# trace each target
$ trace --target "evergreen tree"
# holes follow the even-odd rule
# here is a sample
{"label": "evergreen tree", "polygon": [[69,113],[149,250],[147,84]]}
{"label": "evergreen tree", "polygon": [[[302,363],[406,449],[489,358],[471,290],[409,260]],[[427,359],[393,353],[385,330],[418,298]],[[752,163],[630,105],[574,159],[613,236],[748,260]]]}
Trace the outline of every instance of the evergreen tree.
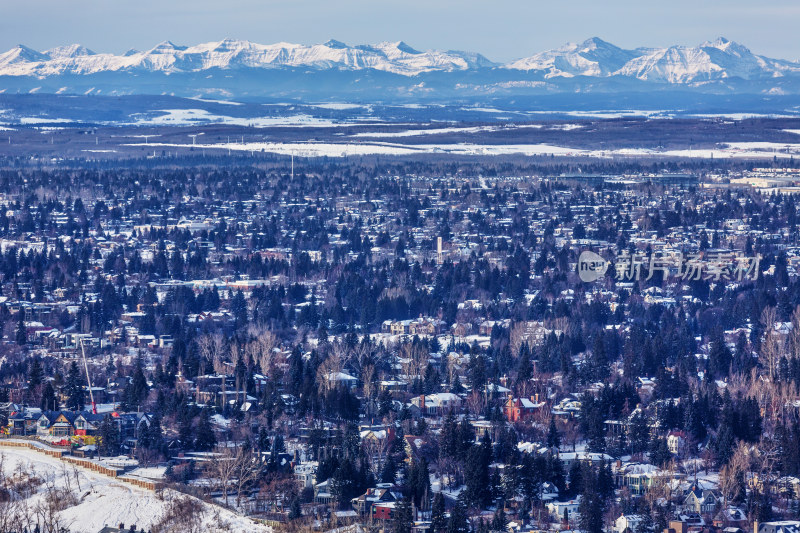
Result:
{"label": "evergreen tree", "polygon": [[194,439],[194,448],[199,451],[208,451],[212,449],[216,446],[217,442],[216,436],[210,418],[210,414],[207,409],[203,409],[200,414]]}
{"label": "evergreen tree", "polygon": [[646,418],[641,412],[636,412],[631,419],[631,427],[630,431],[631,437],[631,451],[634,453],[641,453],[647,450],[648,446],[648,440],[649,430]]}
{"label": "evergreen tree", "polygon": [[547,444],[548,448],[557,450],[560,446],[561,442],[560,435],[556,426],[555,421],[555,417],[551,416],[548,430],[547,439]]}
{"label": "evergreen tree", "polygon": [[257,440],[257,444],[258,450],[262,452],[266,452],[270,447],[270,441],[265,427],[261,426],[259,429],[258,439]]}
{"label": "evergreen tree", "polygon": [[395,483],[396,480],[397,468],[395,461],[392,455],[389,455],[384,462],[383,466],[381,470],[380,477],[382,483]]}
{"label": "evergreen tree", "polygon": [[560,496],[565,493],[566,483],[566,479],[563,462],[557,455],[549,454],[546,460],[546,464],[548,473],[547,480],[555,485],[558,490]]}
{"label": "evergreen tree", "polygon": [[460,496],[451,511],[447,524],[446,533],[469,533],[469,527],[467,518],[466,507]]}
{"label": "evergreen tree", "polygon": [[143,372],[141,359],[137,358],[136,365],[132,378],[126,389],[126,397],[128,405],[138,408],[142,406],[148,394],[148,384]]}
{"label": "evergreen tree", "polygon": [[394,511],[394,515],[392,521],[392,533],[411,533],[414,524],[414,520],[411,507],[411,503],[407,498],[403,498],[397,502]]}
{"label": "evergreen tree", "polygon": [[247,324],[248,317],[247,312],[247,303],[241,290],[238,290],[231,301],[231,311],[235,319],[237,328],[241,328]]}
{"label": "evergreen tree", "polygon": [[302,516],[302,512],[300,503],[299,498],[296,497],[292,499],[288,516],[289,520],[294,520],[299,518]]}
{"label": "evergreen tree", "polygon": [[722,425],[714,442],[714,449],[719,466],[727,463],[733,455],[733,451],[736,445],[736,439],[733,431],[730,426],[725,424],[726,425]]}
{"label": "evergreen tree", "polygon": [[431,529],[433,533],[441,533],[447,526],[447,521],[445,515],[445,503],[443,493],[438,492],[434,495],[431,512]]}
{"label": "evergreen tree", "polygon": [[474,446],[468,451],[466,460],[464,466],[464,474],[466,487],[465,492],[466,501],[470,505],[482,508],[488,505],[491,501],[489,470],[489,466],[491,459],[491,449],[489,449],[488,456],[483,444],[479,446]]}
{"label": "evergreen tree", "polygon": [[569,472],[569,487],[568,494],[570,497],[574,497],[582,492],[584,488],[583,469],[580,461],[572,461]]}
{"label": "evergreen tree", "polygon": [[41,411],[52,410],[54,411],[59,409],[59,404],[54,390],[51,383],[49,381],[43,389],[42,394],[40,405]]}
{"label": "evergreen tree", "polygon": [[527,343],[523,343],[519,350],[521,354],[517,370],[517,383],[520,384],[525,383],[533,377],[533,367]]}
{"label": "evergreen tree", "polygon": [[458,456],[460,448],[458,441],[458,428],[453,411],[451,409],[445,417],[440,435],[439,454],[444,458],[454,458]]}
{"label": "evergreen tree", "polygon": [[670,452],[665,438],[661,437],[655,436],[651,442],[649,453],[649,457],[652,464],[662,467],[668,463],[673,458]]}
{"label": "evergreen tree", "polygon": [[583,533],[603,533],[603,515],[605,511],[605,502],[602,496],[595,486],[596,478],[593,469],[590,465],[583,466],[583,481],[584,489],[582,492],[578,510],[580,517],[579,522],[580,528]]}
{"label": "evergreen tree", "polygon": [[352,498],[358,495],[359,489],[359,485],[358,481],[359,475],[353,463],[349,458],[346,457],[340,462],[338,467],[331,477],[329,482],[330,488],[330,492],[339,508],[342,508],[349,503]]}
{"label": "evergreen tree", "polygon": [[598,471],[596,483],[596,489],[604,500],[607,501],[614,495],[614,479],[610,463],[604,460]]}
{"label": "evergreen tree", "polygon": [[64,394],[67,398],[65,407],[70,410],[75,411],[81,411],[84,407],[84,395],[83,380],[75,360],[70,365],[64,389]]}
{"label": "evergreen tree", "polygon": [[710,342],[710,350],[708,360],[708,370],[714,378],[720,379],[726,377],[729,373],[730,368],[733,357],[722,336],[719,331],[714,331],[713,338]]}
{"label": "evergreen tree", "polygon": [[411,500],[418,509],[427,509],[427,499],[430,493],[430,488],[429,471],[427,461],[423,458],[420,462],[413,461],[410,467],[407,481],[407,489]]}
{"label": "evergreen tree", "polygon": [[159,417],[155,416],[142,432],[146,435],[147,447],[153,450],[160,451],[162,450],[164,444],[163,439],[163,432]]}
{"label": "evergreen tree", "polygon": [[507,518],[505,514],[503,506],[499,506],[494,515],[492,520],[491,527],[492,531],[502,532],[506,532],[508,524]]}
{"label": "evergreen tree", "polygon": [[114,456],[118,454],[119,450],[120,438],[119,429],[117,423],[110,415],[106,415],[100,425],[99,430],[100,441],[99,448],[101,454],[107,456]]}
{"label": "evergreen tree", "polygon": [[44,376],[44,372],[41,361],[39,357],[35,357],[31,361],[28,372],[28,386],[31,391],[35,390],[42,384]]}
{"label": "evergreen tree", "polygon": [[24,346],[27,342],[27,329],[25,323],[25,312],[22,307],[18,312],[18,318],[16,330],[15,334],[16,342],[19,346]]}

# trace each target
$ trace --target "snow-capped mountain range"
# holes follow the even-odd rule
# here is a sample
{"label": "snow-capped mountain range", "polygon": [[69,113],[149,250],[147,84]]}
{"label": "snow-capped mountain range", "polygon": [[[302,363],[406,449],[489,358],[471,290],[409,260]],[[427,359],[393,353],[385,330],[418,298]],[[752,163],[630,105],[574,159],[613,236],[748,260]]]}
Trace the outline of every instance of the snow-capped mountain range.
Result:
{"label": "snow-capped mountain range", "polygon": [[672,46],[665,48],[640,48],[633,50],[622,49],[599,38],[593,38],[579,44],[570,44],[515,61],[504,66],[511,69],[541,71],[549,78],[556,77],[590,76],[595,77],[622,76],[642,80],[669,83],[689,83],[732,78],[747,80],[766,79],[800,73],[800,63],[769,58],[753,54],[748,48],[735,42],[722,38],[704,43],[696,47]]}
{"label": "snow-capped mountain range", "polygon": [[672,83],[686,83],[726,78],[759,79],[777,77],[790,73],[800,73],[800,63],[758,56],[742,45],[722,38],[693,47],[643,48],[627,51],[597,37],[578,44],[571,43],[559,48],[539,53],[502,65],[492,62],[481,54],[458,51],[418,51],[403,42],[350,46],[335,40],[310,46],[287,43],[266,45],[230,39],[187,47],[164,41],[148,51],[131,50],[122,55],[94,52],[78,44],[60,47],[42,52],[20,45],[0,55],[0,76],[27,76],[44,77],[68,74],[84,75],[110,71],[195,72],[216,68],[225,69],[303,67],[315,69],[372,69],[409,76],[431,71],[458,71],[491,68],[543,72],[546,78],[583,76],[604,77],[620,75],[645,80]]}
{"label": "snow-capped mountain range", "polygon": [[131,50],[123,54],[98,53],[76,44],[40,52],[20,45],[0,55],[0,91],[7,94],[33,91],[84,94],[218,94],[228,96],[285,95],[294,90],[308,95],[326,88],[341,93],[418,95],[490,94],[534,91],[558,92],[648,90],[655,84],[667,87],[716,92],[759,94],[800,94],[800,62],[758,56],[742,45],[722,38],[691,47],[623,49],[596,37],[577,44],[570,44],[503,64],[496,63],[479,54],[459,51],[419,51],[402,42],[351,46],[335,40],[313,45],[282,43],[268,45],[229,39],[186,47],[164,41],[148,51]]}
{"label": "snow-capped mountain range", "polygon": [[373,69],[405,75],[413,75],[432,70],[453,71],[497,66],[482,55],[455,51],[418,51],[402,42],[352,46],[334,40],[310,46],[287,43],[264,45],[251,42],[227,39],[189,47],[181,46],[165,41],[146,51],[131,50],[122,55],[96,53],[78,44],[40,52],[20,45],[0,56],[0,75],[42,77],[66,74],[91,74],[110,71],[193,72],[217,68],[223,69],[305,67],[316,69]]}

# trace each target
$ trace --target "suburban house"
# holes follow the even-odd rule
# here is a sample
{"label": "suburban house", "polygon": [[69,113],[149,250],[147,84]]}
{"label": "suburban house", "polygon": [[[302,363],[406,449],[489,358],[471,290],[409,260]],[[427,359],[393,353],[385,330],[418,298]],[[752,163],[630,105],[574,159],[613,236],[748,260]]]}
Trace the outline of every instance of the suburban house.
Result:
{"label": "suburban house", "polygon": [[442,415],[453,409],[457,409],[461,406],[462,400],[460,396],[452,393],[438,393],[427,395],[421,395],[411,399],[412,406],[417,408],[421,416],[431,416]]}
{"label": "suburban house", "polygon": [[66,411],[44,411],[37,421],[37,436],[70,437],[74,434],[74,424],[77,413]]}
{"label": "suburban house", "polygon": [[682,455],[685,451],[687,442],[686,435],[684,431],[670,431],[666,439],[668,448],[670,452],[674,455]]}
{"label": "suburban house", "polygon": [[694,485],[686,492],[681,508],[685,511],[701,514],[708,514],[716,512],[722,500],[721,496],[715,491],[708,489],[702,489]]}
{"label": "suburban house", "polygon": [[512,423],[522,420],[526,420],[537,412],[544,406],[544,402],[538,402],[538,397],[526,398],[515,398],[509,397],[504,405],[503,410],[506,417]]}
{"label": "suburban house", "polygon": [[376,504],[392,502],[402,499],[402,495],[397,488],[390,484],[378,484],[377,487],[367,489],[365,493],[351,500],[352,507],[359,514],[364,515],[369,512],[374,517],[379,517],[374,508]]}
{"label": "suburban house", "polygon": [[800,533],[800,521],[794,520],[785,520],[783,521],[775,521],[759,523],[757,522],[754,523],[754,533]]}
{"label": "suburban house", "polygon": [[639,525],[644,518],[640,515],[630,515],[622,514],[615,521],[613,529],[615,533],[633,533],[639,529]]}

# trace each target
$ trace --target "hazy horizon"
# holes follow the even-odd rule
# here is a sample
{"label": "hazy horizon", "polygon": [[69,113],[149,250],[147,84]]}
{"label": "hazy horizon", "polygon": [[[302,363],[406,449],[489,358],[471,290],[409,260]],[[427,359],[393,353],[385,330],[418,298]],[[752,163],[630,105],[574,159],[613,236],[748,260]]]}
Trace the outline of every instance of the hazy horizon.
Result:
{"label": "hazy horizon", "polygon": [[411,0],[403,3],[344,0],[336,4],[307,0],[286,1],[230,0],[224,3],[208,0],[173,0],[169,3],[141,0],[135,3],[104,0],[74,0],[68,3],[54,0],[37,0],[27,3],[4,5],[5,16],[0,21],[0,52],[22,44],[40,51],[77,42],[97,52],[122,53],[132,48],[146,50],[167,39],[182,46],[231,38],[269,44],[283,41],[309,45],[335,39],[351,45],[401,40],[418,49],[455,49],[481,53],[492,61],[503,62],[596,36],[624,48],[678,45],[694,46],[721,36],[743,44],[757,54],[792,60],[800,59],[800,41],[796,39],[796,28],[800,20],[800,4],[781,0],[758,6],[744,0],[697,2],[678,0],[664,6],[624,0],[603,3],[573,0],[565,13],[563,3],[532,2],[524,4],[500,0],[490,7],[473,0],[426,2]]}

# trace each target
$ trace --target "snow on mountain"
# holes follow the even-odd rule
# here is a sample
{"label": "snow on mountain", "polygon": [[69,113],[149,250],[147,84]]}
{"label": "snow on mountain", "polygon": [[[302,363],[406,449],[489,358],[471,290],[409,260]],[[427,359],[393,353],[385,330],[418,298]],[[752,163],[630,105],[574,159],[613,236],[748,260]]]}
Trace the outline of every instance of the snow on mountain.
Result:
{"label": "snow on mountain", "polygon": [[571,43],[499,66],[478,53],[434,50],[420,51],[401,41],[352,46],[333,40],[320,44],[305,45],[282,42],[267,45],[241,40],[228,39],[186,47],[165,41],[146,51],[131,50],[121,55],[95,52],[76,44],[39,52],[20,45],[0,55],[0,76],[46,78],[63,75],[89,75],[101,73],[197,73],[212,69],[232,70],[277,69],[335,70],[344,71],[375,70],[407,76],[414,76],[429,72],[447,72],[454,73],[494,69],[494,78],[508,78],[523,73],[550,79],[578,77],[626,79],[672,84],[694,84],[735,79],[748,81],[779,79],[789,75],[800,76],[800,63],[757,56],[744,46],[723,38],[703,43],[696,47],[676,46],[653,48],[623,49],[596,37],[577,44]]}
{"label": "snow on mountain", "polygon": [[18,65],[39,63],[50,59],[45,55],[23,45],[19,45],[4,53],[0,54],[0,72],[10,69],[14,69]]}
{"label": "snow on mountain", "polygon": [[704,43],[698,47],[684,47],[676,46],[648,51],[642,55],[633,59],[618,71],[620,75],[635,77],[643,80],[673,83],[688,83],[735,77],[747,80],[775,77],[779,74],[774,67],[774,61],[754,55],[749,49],[736,43],[720,38],[713,42]]}
{"label": "snow on mountain", "polygon": [[204,43],[189,47],[179,47],[167,40],[144,52],[130,51],[121,56],[110,54],[96,54],[79,45],[57,48],[41,54],[31,49],[20,46],[0,56],[0,75],[41,77],[66,73],[89,74],[107,71],[138,70],[168,72],[192,72],[211,69],[302,67],[317,69],[374,69],[406,75],[412,75],[431,70],[451,71],[496,66],[480,54],[451,51],[417,51],[403,42],[351,47],[335,40],[310,46],[288,43],[265,45],[239,40],[227,39],[219,42]]}
{"label": "snow on mountain", "polygon": [[547,78],[556,77],[588,76],[597,77],[622,76],[648,81],[677,84],[691,83],[730,78],[740,78],[744,80],[764,79],[781,76],[789,72],[800,72],[800,64],[758,56],[742,45],[723,38],[694,47],[674,46],[663,48],[627,50],[619,48],[598,38],[593,38],[579,44],[569,44],[557,49],[543,52],[509,63],[506,68],[530,71],[542,71]]}
{"label": "snow on mountain", "polygon": [[51,59],[62,59],[94,55],[96,53],[79,44],[73,44],[71,45],[57,47],[43,52],[44,55]]}
{"label": "snow on mountain", "polygon": [[579,44],[569,43],[559,48],[539,53],[529,57],[522,58],[505,66],[510,69],[530,71],[544,71],[546,77],[599,76],[609,76],[621,68],[629,61],[635,57],[635,52],[619,48],[596,37],[587,40]]}

